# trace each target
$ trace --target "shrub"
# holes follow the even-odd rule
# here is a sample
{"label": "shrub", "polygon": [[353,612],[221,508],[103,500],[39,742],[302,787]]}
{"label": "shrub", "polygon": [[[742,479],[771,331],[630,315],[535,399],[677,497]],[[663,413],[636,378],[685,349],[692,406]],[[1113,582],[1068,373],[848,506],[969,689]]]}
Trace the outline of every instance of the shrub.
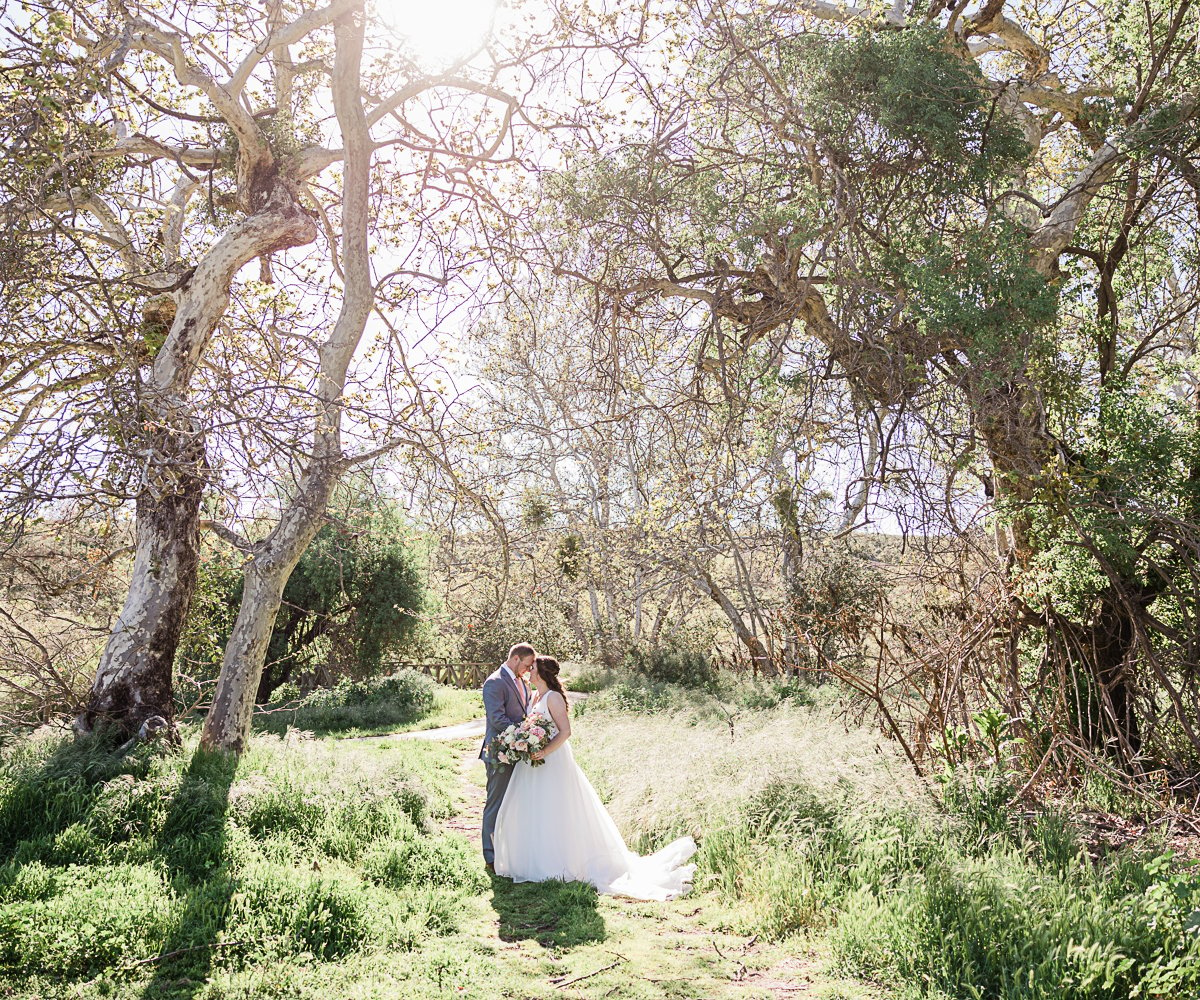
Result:
{"label": "shrub", "polygon": [[[411,645],[428,601],[420,567],[426,546],[394,502],[378,496],[361,473],[340,484],[330,503],[338,521],[324,526],[306,549],[286,583],[281,607],[272,633],[257,696],[260,701],[281,701],[275,690],[285,681],[300,679],[312,684],[314,677],[369,677],[378,674],[389,651]],[[198,678],[214,676],[241,600],[243,583],[239,554],[218,543],[200,564],[197,591],[181,638],[181,658]]]}
{"label": "shrub", "polygon": [[633,647],[627,651],[622,665],[633,673],[658,682],[678,685],[689,688],[712,689],[716,687],[718,677],[716,668],[704,653],[689,649],[669,647]]}
{"label": "shrub", "polygon": [[233,790],[230,814],[234,823],[260,841],[278,836],[293,844],[316,848],[326,855],[352,861],[358,858],[365,846],[379,839],[410,838],[426,827],[429,813],[428,793],[407,774],[372,776],[371,781],[352,781],[335,789],[315,794],[307,774],[296,777],[279,776],[273,781],[261,780],[241,783]]}
{"label": "shrub", "polygon": [[813,690],[808,684],[796,679],[776,679],[762,680],[743,678],[737,684],[733,692],[734,696],[739,704],[748,709],[755,711],[764,711],[773,709],[786,702],[797,706],[806,707],[814,705],[816,701]]}
{"label": "shrub", "polygon": [[745,801],[735,820],[709,834],[698,853],[699,877],[729,899],[746,903],[745,930],[776,939],[828,925],[836,959],[847,973],[914,987],[923,995],[969,1000],[984,996],[1005,1000],[1115,1000],[1137,996],[1190,997],[1200,985],[1200,875],[1174,865],[1170,856],[1127,851],[1106,862],[1092,862],[1061,817],[1049,814],[1030,822],[1015,821],[1004,807],[1005,784],[1001,778],[985,775],[951,784],[944,814],[923,817],[905,808],[856,808],[797,784],[773,783]]}
{"label": "shrub", "polygon": [[571,691],[587,693],[594,693],[609,687],[616,682],[617,674],[610,668],[601,665],[591,664],[570,678],[568,687]]}
{"label": "shrub", "polygon": [[255,727],[260,730],[281,733],[290,727],[321,733],[390,725],[402,725],[419,719],[434,709],[437,684],[425,674],[407,669],[388,676],[362,681],[343,679],[334,687],[316,689],[298,701],[272,703],[266,712],[255,717]]}
{"label": "shrub", "polygon": [[54,893],[54,871],[39,861],[24,863],[12,861],[0,867],[0,903],[43,900]]}
{"label": "shrub", "polygon": [[678,699],[673,690],[667,685],[653,683],[640,678],[623,680],[609,688],[606,693],[612,704],[623,711],[644,714],[650,714],[669,711],[676,707]]}
{"label": "shrub", "polygon": [[247,868],[238,880],[236,892],[231,899],[227,930],[239,940],[253,942],[251,950],[265,956],[307,953],[325,961],[351,953],[370,939],[373,933],[368,901],[355,881],[344,876],[330,876],[279,864],[257,863]]}
{"label": "shrub", "polygon": [[1200,938],[1187,928],[1200,897],[1195,876],[1168,875],[1161,857],[1131,863],[1142,868],[1141,889],[1125,884],[1118,873],[1091,866],[1081,858],[1072,873],[1042,871],[1018,853],[993,851],[981,858],[967,858],[951,850],[922,873],[911,873],[885,894],[862,890],[843,906],[833,944],[845,969],[910,982],[925,982],[951,997],[1050,998],[1105,1000],[1139,996],[1188,997],[1200,986]]}

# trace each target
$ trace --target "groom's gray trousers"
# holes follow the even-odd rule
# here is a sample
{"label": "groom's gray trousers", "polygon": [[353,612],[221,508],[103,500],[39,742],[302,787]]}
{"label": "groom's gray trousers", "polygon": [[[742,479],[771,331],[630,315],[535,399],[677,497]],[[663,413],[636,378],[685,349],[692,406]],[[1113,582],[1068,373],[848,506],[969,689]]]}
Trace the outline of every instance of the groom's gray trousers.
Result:
{"label": "groom's gray trousers", "polygon": [[481,831],[482,853],[486,863],[492,864],[494,860],[493,840],[496,822],[505,793],[512,775],[512,766],[490,761],[487,755],[488,742],[510,725],[520,723],[525,717],[528,698],[523,689],[519,689],[506,672],[498,669],[485,680],[482,690],[486,719],[486,729],[480,755],[487,768],[487,789]]}
{"label": "groom's gray trousers", "polygon": [[513,771],[513,766],[484,761],[487,771],[487,789],[483,814],[481,835],[483,854],[486,863],[490,864],[494,863],[494,851],[493,840],[497,817]]}

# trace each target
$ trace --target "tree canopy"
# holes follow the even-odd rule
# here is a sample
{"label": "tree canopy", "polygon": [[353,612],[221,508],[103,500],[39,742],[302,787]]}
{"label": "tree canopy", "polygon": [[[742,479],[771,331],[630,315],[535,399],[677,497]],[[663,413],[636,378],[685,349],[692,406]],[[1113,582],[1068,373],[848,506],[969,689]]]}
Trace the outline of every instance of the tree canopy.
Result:
{"label": "tree canopy", "polygon": [[29,516],[133,519],[130,588],[78,721],[118,720],[130,730],[169,704],[170,670],[201,557],[200,531],[212,531],[237,551],[243,583],[206,742],[238,749],[267,664],[289,656],[271,635],[319,632],[326,617],[289,618],[288,604],[331,606],[335,589],[308,560],[343,544],[325,512],[336,483],[356,464],[393,456],[387,475],[428,538],[442,649],[492,650],[507,627],[536,628],[587,657],[664,642],[718,649],[764,671],[816,670],[864,696],[916,760],[984,705],[1021,727],[1036,768],[1105,756],[1133,775],[1192,773],[1199,746],[1196,592],[1200,589],[1200,422],[1196,397],[1198,15],[1189,0],[853,5],[724,1],[506,8],[478,49],[436,67],[405,46],[371,7],[335,0],[322,8],[209,2],[142,10],[26,7],[7,44],[4,311],[11,348],[0,360],[0,500],[14,539]]}

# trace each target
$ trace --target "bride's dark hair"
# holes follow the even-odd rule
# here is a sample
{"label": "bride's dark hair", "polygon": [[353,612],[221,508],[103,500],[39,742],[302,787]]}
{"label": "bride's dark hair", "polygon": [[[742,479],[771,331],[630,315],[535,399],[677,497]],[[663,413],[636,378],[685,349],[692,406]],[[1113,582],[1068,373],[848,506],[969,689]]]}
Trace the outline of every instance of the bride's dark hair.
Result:
{"label": "bride's dark hair", "polygon": [[568,703],[565,691],[559,678],[560,664],[555,658],[548,656],[538,656],[535,661],[539,677],[545,681],[547,687],[563,696],[564,702]]}

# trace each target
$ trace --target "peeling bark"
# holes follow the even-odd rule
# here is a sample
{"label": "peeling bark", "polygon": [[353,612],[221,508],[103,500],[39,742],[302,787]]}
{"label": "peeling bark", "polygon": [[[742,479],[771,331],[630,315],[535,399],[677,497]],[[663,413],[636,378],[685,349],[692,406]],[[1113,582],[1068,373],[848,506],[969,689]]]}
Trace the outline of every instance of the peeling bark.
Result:
{"label": "peeling bark", "polygon": [[155,467],[136,505],[136,542],[131,584],[124,607],[112,631],[97,671],[87,707],[77,720],[76,729],[84,733],[113,722],[126,734],[136,733],[148,719],[159,715],[173,729],[172,669],[179,637],[194,589],[199,558],[199,507],[207,470],[202,442],[198,434],[185,428],[156,434]]}
{"label": "peeling bark", "polygon": [[240,267],[265,253],[307,243],[317,236],[314,221],[301,210],[290,187],[278,180],[263,199],[264,209],[235,225],[207,253],[183,287],[174,293],[177,306],[173,323],[154,362],[141,422],[146,431],[147,469],[136,504],[136,548],[129,593],[99,663],[86,711],[77,718],[76,730],[86,733],[102,721],[117,724],[125,733],[134,733],[151,714],[172,720],[171,671],[182,625],[195,587],[198,558],[199,513],[207,467],[203,431],[184,402],[193,373],[228,305],[230,283]]}
{"label": "peeling bark", "polygon": [[206,718],[202,736],[202,745],[208,749],[217,749],[239,753],[244,750],[249,735],[254,705],[276,616],[288,578],[320,524],[310,533],[301,519],[286,526],[277,526],[246,567],[242,598],[237,619],[226,647],[213,703]]}

